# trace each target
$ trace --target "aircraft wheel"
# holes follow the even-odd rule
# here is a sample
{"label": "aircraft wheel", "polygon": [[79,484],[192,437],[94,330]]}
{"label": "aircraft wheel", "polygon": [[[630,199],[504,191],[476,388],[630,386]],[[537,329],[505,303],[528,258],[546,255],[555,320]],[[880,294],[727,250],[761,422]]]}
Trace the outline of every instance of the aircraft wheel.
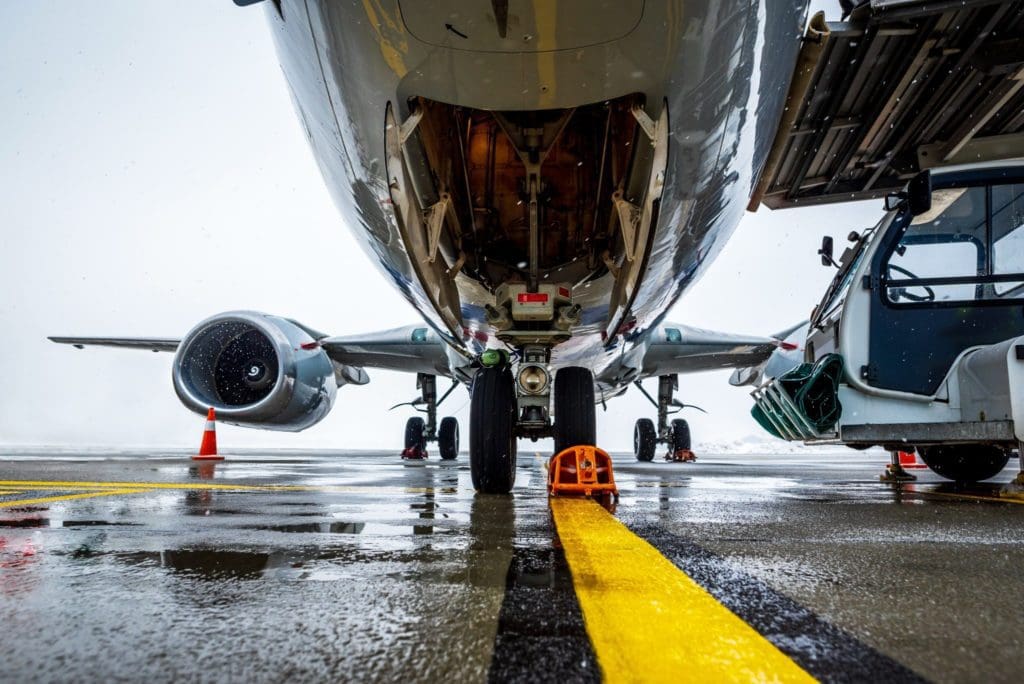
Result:
{"label": "aircraft wheel", "polygon": [[685,419],[676,419],[671,422],[672,430],[672,449],[677,452],[681,450],[691,451],[691,435],[688,423]]}
{"label": "aircraft wheel", "polygon": [[412,417],[407,420],[405,430],[404,445],[405,449],[414,449],[425,450],[426,446],[426,441],[424,435],[425,423],[423,418],[419,417]]}
{"label": "aircraft wheel", "polygon": [[923,461],[933,472],[947,479],[964,482],[974,482],[991,478],[1003,470],[1009,459],[1009,453],[999,447],[987,445],[940,445],[920,448],[919,452]]}
{"label": "aircraft wheel", "polygon": [[657,434],[652,420],[647,418],[641,418],[636,421],[634,429],[634,452],[638,461],[649,461],[653,460],[655,453],[657,441]]}
{"label": "aircraft wheel", "polygon": [[517,445],[515,431],[517,407],[513,377],[509,369],[483,368],[477,372],[473,383],[471,399],[469,455],[471,475],[474,488],[481,493],[494,494],[508,494],[514,486]]}
{"label": "aircraft wheel", "polygon": [[555,419],[554,430],[555,452],[558,453],[567,448],[578,445],[596,445],[596,411],[593,375],[589,369],[578,367],[569,367],[557,370],[554,383],[554,413]]}
{"label": "aircraft wheel", "polygon": [[438,432],[438,444],[440,457],[445,460],[452,460],[457,457],[459,448],[459,425],[457,419],[453,417],[446,417],[441,420]]}

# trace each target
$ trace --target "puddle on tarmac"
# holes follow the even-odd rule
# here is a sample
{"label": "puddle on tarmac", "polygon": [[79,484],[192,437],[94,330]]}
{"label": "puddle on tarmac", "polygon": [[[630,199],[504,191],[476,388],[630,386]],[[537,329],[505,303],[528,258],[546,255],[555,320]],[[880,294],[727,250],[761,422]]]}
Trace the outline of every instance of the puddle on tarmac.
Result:
{"label": "puddle on tarmac", "polygon": [[[322,522],[320,523],[304,523],[277,525],[253,526],[247,526],[246,529],[277,532],[294,533],[334,534],[354,535],[399,536],[434,534],[435,530],[434,525],[400,525],[380,523],[346,522]],[[458,531],[442,528],[435,531],[439,533],[454,533]]]}

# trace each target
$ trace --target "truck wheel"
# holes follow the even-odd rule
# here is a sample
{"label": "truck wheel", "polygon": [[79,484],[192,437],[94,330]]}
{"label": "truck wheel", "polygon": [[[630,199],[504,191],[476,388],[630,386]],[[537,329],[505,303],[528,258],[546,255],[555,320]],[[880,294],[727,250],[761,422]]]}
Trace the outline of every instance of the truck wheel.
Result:
{"label": "truck wheel", "polygon": [[963,482],[975,482],[993,477],[1003,470],[1009,459],[1009,453],[1003,449],[989,445],[942,445],[919,448],[919,453],[923,461],[933,472],[947,479]]}

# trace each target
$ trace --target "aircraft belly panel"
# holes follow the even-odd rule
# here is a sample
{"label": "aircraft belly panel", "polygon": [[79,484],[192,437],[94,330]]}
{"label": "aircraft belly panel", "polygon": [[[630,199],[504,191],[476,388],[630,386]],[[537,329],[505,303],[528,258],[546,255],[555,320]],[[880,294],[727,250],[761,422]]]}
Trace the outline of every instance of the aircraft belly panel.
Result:
{"label": "aircraft belly panel", "polygon": [[575,49],[620,39],[632,32],[643,17],[644,0],[561,0],[557,2],[534,3],[530,0],[515,0],[503,3],[476,2],[470,3],[463,0],[434,0],[428,3],[417,0],[399,0],[404,25],[413,36],[430,45],[467,51],[520,53],[560,49]]}

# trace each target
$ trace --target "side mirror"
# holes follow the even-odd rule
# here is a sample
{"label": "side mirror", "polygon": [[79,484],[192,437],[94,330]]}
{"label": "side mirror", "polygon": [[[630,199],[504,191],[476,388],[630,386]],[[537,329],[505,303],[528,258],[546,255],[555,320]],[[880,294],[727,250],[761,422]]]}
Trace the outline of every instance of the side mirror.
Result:
{"label": "side mirror", "polygon": [[830,236],[823,236],[821,246],[817,253],[817,254],[821,256],[821,262],[822,266],[831,266],[835,263],[833,259],[834,247],[834,239]]}
{"label": "side mirror", "polygon": [[912,216],[917,216],[930,210],[932,189],[930,171],[927,170],[918,174],[908,183],[907,190],[895,193],[891,193],[885,196],[885,211],[892,211],[900,208],[905,203]]}
{"label": "side mirror", "polygon": [[930,171],[927,170],[920,173],[913,178],[908,185],[907,192],[907,198],[910,212],[914,217],[927,212],[931,209],[932,189],[931,176]]}

